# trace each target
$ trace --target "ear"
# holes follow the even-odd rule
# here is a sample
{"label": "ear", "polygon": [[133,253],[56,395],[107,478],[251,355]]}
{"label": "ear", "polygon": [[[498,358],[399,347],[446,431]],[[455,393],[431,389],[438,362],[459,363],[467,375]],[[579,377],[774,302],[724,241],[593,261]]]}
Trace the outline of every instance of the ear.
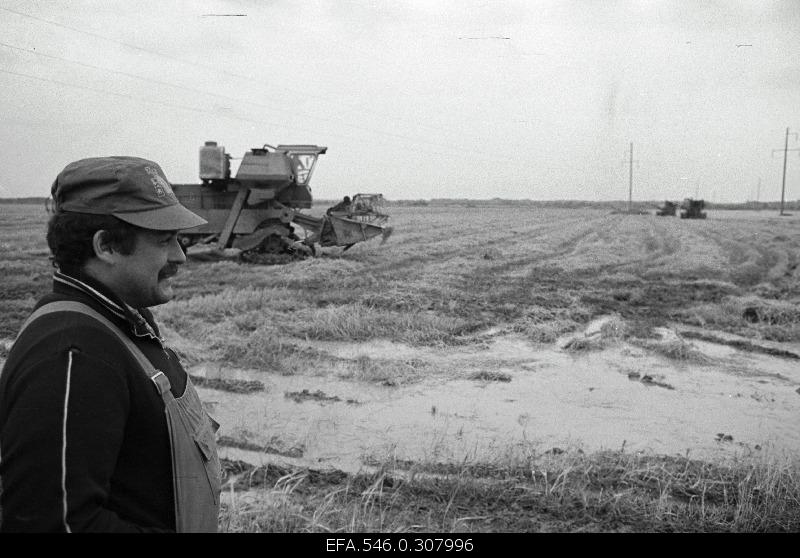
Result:
{"label": "ear", "polygon": [[112,264],[116,261],[116,253],[112,247],[105,241],[106,231],[101,229],[95,232],[92,239],[92,243],[95,256],[101,261],[105,263]]}

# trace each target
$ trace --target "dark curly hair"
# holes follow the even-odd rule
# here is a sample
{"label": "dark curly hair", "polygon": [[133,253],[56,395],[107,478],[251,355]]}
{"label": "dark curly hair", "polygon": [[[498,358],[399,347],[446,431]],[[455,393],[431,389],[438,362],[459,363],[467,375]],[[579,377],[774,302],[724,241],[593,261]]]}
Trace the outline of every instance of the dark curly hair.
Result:
{"label": "dark curly hair", "polygon": [[136,243],[137,233],[142,229],[110,215],[100,215],[66,212],[54,212],[49,219],[46,238],[51,252],[51,262],[59,271],[72,275],[78,275],[88,260],[94,256],[93,239],[95,233],[99,230],[105,231],[104,240],[111,247],[126,255],[132,253]]}

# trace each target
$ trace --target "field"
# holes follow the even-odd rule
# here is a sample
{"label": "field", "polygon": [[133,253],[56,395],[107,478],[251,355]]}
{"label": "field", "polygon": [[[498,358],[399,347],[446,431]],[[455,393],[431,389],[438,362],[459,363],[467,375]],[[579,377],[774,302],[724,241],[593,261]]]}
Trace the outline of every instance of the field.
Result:
{"label": "field", "polygon": [[[617,214],[605,209],[567,209],[482,202],[389,206],[394,233],[383,246],[376,240],[284,265],[187,262],[174,280],[177,299],[154,310],[167,338],[185,362],[209,411],[223,424],[218,438],[226,472],[221,529],[228,531],[411,532],[560,531],[799,531],[800,517],[800,218],[769,211],[709,211],[708,220]],[[0,361],[35,300],[50,288],[52,271],[44,238],[46,215],[39,205],[0,205],[0,260],[5,271],[0,296]]]}

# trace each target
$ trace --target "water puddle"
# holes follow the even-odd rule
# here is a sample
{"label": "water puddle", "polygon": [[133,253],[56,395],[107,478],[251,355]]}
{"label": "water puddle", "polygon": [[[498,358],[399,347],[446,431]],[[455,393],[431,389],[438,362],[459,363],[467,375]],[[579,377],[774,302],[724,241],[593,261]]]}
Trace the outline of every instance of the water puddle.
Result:
{"label": "water puddle", "polygon": [[707,358],[702,365],[671,360],[645,349],[620,342],[596,351],[574,352],[531,344],[526,339],[497,332],[484,343],[458,348],[418,348],[385,341],[367,343],[314,343],[314,347],[340,358],[419,359],[457,370],[468,362],[471,369],[485,365],[484,380],[437,376],[412,385],[390,387],[329,377],[283,376],[206,364],[191,370],[192,375],[262,382],[264,390],[238,394],[200,386],[200,395],[222,426],[220,433],[229,441],[220,454],[260,464],[276,459],[313,467],[329,466],[345,470],[359,470],[365,463],[388,458],[449,462],[501,460],[509,451],[533,448],[539,453],[555,448],[579,447],[585,451],[622,448],[712,458],[766,450],[800,453],[800,367],[797,362],[697,340],[690,344]]}

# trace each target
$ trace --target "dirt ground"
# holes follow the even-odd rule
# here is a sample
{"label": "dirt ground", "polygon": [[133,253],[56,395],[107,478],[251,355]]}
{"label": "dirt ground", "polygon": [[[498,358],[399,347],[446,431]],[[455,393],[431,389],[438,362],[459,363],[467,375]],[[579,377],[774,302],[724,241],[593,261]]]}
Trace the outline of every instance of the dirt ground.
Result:
{"label": "dirt ground", "polygon": [[[490,463],[529,451],[622,449],[709,459],[723,459],[760,452],[797,453],[800,449],[800,365],[800,346],[786,343],[756,344],[733,335],[718,334],[714,341],[691,339],[689,329],[663,328],[659,338],[640,343],[604,336],[603,328],[615,324],[611,317],[594,321],[583,331],[563,337],[554,347],[543,347],[500,329],[487,332],[471,347],[418,348],[381,339],[363,343],[329,342],[308,343],[316,350],[344,360],[401,358],[452,372],[408,385],[358,383],[335,377],[265,376],[258,371],[203,363],[192,369],[194,376],[236,380],[233,385],[261,381],[261,390],[243,394],[200,387],[201,394],[230,434],[223,442],[223,455],[260,464],[271,462],[356,472],[367,464],[389,459],[456,464],[466,459]],[[691,357],[677,361],[658,353],[656,347],[673,343],[680,338]]]}

